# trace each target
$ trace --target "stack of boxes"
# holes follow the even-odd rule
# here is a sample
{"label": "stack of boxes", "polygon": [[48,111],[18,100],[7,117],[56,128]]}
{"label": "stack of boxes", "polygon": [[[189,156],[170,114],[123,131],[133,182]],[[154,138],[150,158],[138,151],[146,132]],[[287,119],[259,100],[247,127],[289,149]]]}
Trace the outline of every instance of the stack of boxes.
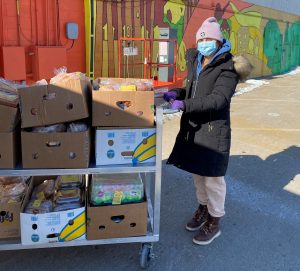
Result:
{"label": "stack of boxes", "polygon": [[20,130],[17,127],[19,123],[20,117],[18,106],[19,101],[18,96],[17,89],[12,86],[7,84],[0,80],[0,168],[8,168],[10,169],[15,168],[18,161],[18,150],[20,137],[19,134]]}
{"label": "stack of boxes", "polygon": [[83,78],[77,77],[73,78],[69,78],[60,80],[54,84],[29,87],[19,90],[22,125],[21,139],[22,145],[22,156],[23,168],[86,168],[89,166],[90,154],[90,130],[78,132],[72,132],[68,131],[64,132],[40,133],[31,132],[31,127],[38,127],[81,120],[89,117],[89,110],[88,101],[91,88],[90,82]]}
{"label": "stack of boxes", "polygon": [[[91,121],[95,134],[95,166],[101,166],[128,165],[135,166],[148,163],[155,163],[156,155],[156,129],[154,125],[154,93],[151,80],[136,79],[99,78],[95,82],[93,91],[91,84],[85,77],[66,74],[51,82],[18,89],[13,91],[18,99],[13,103],[2,103],[0,94],[0,168],[16,168],[18,160],[17,155],[22,153],[22,168],[87,168],[90,164],[91,133],[90,128],[84,131],[63,131],[41,132],[53,125],[68,125],[75,121],[83,121],[89,125]],[[90,175],[88,180],[89,186],[82,207],[64,211],[59,210],[43,213],[30,213],[26,212],[33,190],[48,177],[32,177],[27,193],[23,200],[14,205],[10,203],[9,207],[13,213],[15,223],[8,225],[16,231],[10,235],[3,228],[2,214],[6,210],[0,208],[0,238],[7,237],[20,237],[20,222],[21,220],[22,244],[29,244],[88,239],[89,240],[146,235],[147,231],[147,204],[142,180],[140,174],[115,174],[113,175]],[[37,198],[33,202],[38,210],[44,199]],[[92,99],[92,107],[88,104]],[[92,108],[92,118],[88,119],[91,113]],[[21,118],[21,127],[18,125]]]}
{"label": "stack of boxes", "polygon": [[[95,145],[96,165],[101,166],[128,164],[134,165],[155,162],[156,150],[156,130],[154,126],[154,93],[152,89],[152,83],[146,80],[136,79],[115,79],[99,78],[97,90],[93,89],[93,109],[92,122],[94,127],[96,127]],[[114,176],[104,176],[102,180],[102,191],[97,192],[100,198],[108,186],[113,199],[111,203],[103,206],[97,204],[89,197],[87,209],[88,224],[87,225],[87,239],[91,240],[107,238],[145,235],[147,231],[147,203],[143,193],[143,200],[140,202],[132,201],[131,203],[123,204],[122,199],[126,185],[130,179],[129,183],[133,184],[138,179],[134,173],[129,176],[123,175]],[[100,177],[94,174],[90,188],[90,194],[95,196],[95,181]],[[128,193],[135,193],[133,190]]]}

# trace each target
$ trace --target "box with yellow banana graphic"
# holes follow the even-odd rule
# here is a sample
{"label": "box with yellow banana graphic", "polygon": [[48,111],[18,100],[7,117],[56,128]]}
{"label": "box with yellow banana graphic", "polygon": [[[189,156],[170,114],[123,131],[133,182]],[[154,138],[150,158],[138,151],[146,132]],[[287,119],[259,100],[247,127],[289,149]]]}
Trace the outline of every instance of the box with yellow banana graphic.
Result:
{"label": "box with yellow banana graphic", "polygon": [[[20,215],[21,233],[21,241],[23,245],[31,245],[44,243],[63,242],[77,240],[86,240],[86,210],[85,206],[82,207],[65,211],[54,212],[33,214],[29,213],[25,213],[25,210],[23,209]],[[41,177],[34,177],[24,202],[28,202],[32,191],[33,191],[35,185],[41,182],[39,181],[46,179]]]}
{"label": "box with yellow banana graphic", "polygon": [[125,128],[127,129],[119,128],[98,128],[96,131],[96,148],[95,152],[96,156],[96,166],[105,165],[130,164],[135,165],[143,163],[151,163],[155,162],[156,150],[156,128]]}

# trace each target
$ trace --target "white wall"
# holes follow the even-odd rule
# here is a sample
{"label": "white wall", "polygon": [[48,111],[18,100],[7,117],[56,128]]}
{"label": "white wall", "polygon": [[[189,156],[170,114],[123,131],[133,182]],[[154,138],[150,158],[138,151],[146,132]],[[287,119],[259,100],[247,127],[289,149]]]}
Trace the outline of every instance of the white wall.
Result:
{"label": "white wall", "polygon": [[270,8],[275,9],[286,12],[295,14],[300,16],[300,0],[248,0],[244,2],[247,2],[252,3],[257,5],[264,6]]}

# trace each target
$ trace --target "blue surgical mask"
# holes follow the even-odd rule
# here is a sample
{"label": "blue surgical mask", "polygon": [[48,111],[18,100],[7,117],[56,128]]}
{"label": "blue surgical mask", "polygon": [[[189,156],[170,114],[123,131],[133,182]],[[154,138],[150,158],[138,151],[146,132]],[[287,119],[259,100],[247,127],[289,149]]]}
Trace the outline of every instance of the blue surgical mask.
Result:
{"label": "blue surgical mask", "polygon": [[217,43],[215,40],[211,40],[213,41],[198,42],[197,47],[198,51],[204,56],[209,56],[213,54],[218,50]]}

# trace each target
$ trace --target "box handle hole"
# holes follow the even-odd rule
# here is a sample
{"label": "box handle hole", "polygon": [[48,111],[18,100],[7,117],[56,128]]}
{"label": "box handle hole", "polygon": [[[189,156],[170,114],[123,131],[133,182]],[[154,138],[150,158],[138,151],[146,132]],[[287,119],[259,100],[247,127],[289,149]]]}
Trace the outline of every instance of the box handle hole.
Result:
{"label": "box handle hole", "polygon": [[132,223],[131,222],[130,227],[134,228],[132,227],[136,227],[136,223]]}
{"label": "box handle hole", "polygon": [[120,223],[124,220],[125,216],[124,215],[120,215],[118,216],[113,216],[112,215],[111,220],[116,223]]}
{"label": "box handle hole", "polygon": [[72,110],[74,107],[75,106],[71,103],[68,103],[66,106],[67,110]]}
{"label": "box handle hole", "polygon": [[70,152],[69,155],[69,159],[74,160],[76,157],[76,153],[72,152]]}
{"label": "box handle hole", "polygon": [[56,98],[56,93],[50,93],[48,94],[47,94],[43,96],[43,100],[52,100]]}
{"label": "box handle hole", "polygon": [[36,108],[32,108],[30,112],[31,112],[32,115],[37,115],[38,112]]}
{"label": "box handle hole", "polygon": [[4,216],[2,217],[6,216],[6,211],[1,211],[0,214],[0,216]]}
{"label": "box handle hole", "polygon": [[51,148],[54,147],[60,147],[61,146],[61,142],[57,141],[50,141],[46,143],[46,146]]}
{"label": "box handle hole", "polygon": [[104,225],[100,225],[99,228],[99,230],[104,230],[105,228],[105,226]]}
{"label": "box handle hole", "polygon": [[123,110],[127,110],[128,108],[132,106],[132,105],[131,101],[117,101],[116,104],[119,108]]}

